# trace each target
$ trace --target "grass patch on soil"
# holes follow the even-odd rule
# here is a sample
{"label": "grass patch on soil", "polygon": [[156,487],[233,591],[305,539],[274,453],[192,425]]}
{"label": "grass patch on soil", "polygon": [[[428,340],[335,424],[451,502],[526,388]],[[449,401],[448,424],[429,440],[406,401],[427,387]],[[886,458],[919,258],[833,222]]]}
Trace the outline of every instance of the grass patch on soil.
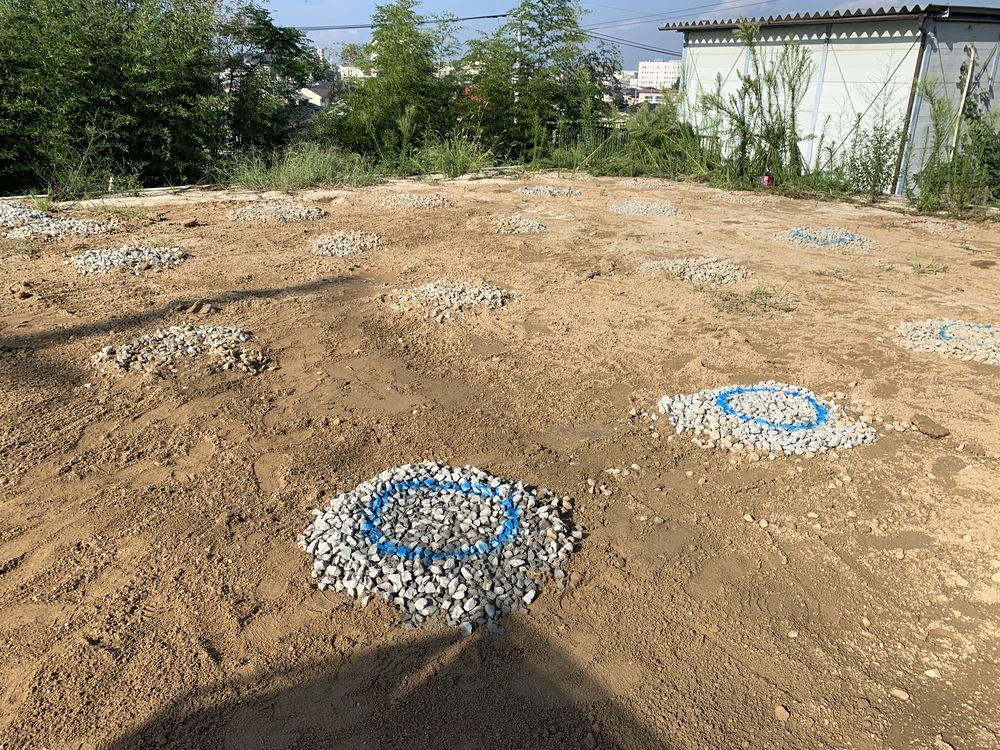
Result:
{"label": "grass patch on soil", "polygon": [[306,143],[288,148],[271,159],[260,153],[250,154],[235,162],[225,179],[234,186],[256,190],[274,190],[287,193],[299,189],[324,186],[368,186],[380,182],[371,164],[359,155],[336,148],[323,147],[313,143]]}
{"label": "grass patch on soil", "polygon": [[715,294],[715,305],[722,311],[731,313],[752,315],[775,311],[790,312],[796,308],[798,300],[794,295],[783,289],[777,289],[764,285],[760,285],[747,292],[724,292]]}
{"label": "grass patch on soil", "polygon": [[921,263],[918,255],[915,251],[911,267],[914,275],[923,275],[943,273],[947,270],[947,266],[943,264],[939,258],[935,258],[927,263]]}
{"label": "grass patch on soil", "polygon": [[26,240],[19,240],[14,243],[12,250],[13,254],[24,257],[34,259],[40,255],[40,246],[36,243]]}

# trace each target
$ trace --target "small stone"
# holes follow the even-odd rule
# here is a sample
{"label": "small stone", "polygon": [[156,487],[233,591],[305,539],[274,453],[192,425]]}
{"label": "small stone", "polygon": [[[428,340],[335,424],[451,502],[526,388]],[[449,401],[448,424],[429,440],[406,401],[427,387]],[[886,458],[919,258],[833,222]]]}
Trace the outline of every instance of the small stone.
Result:
{"label": "small stone", "polygon": [[930,678],[938,679],[942,678],[942,672],[937,668],[933,668],[925,671],[924,675]]}
{"label": "small stone", "polygon": [[906,691],[898,687],[894,687],[889,691],[890,695],[902,701],[908,701],[910,696]]}
{"label": "small stone", "polygon": [[588,732],[584,738],[584,745],[588,748],[592,750],[597,747],[597,742],[593,734]]}
{"label": "small stone", "polygon": [[786,706],[780,704],[776,704],[774,708],[774,713],[775,717],[778,721],[785,722],[790,718],[790,712]]}
{"label": "small stone", "polygon": [[936,439],[949,435],[951,431],[935,422],[925,415],[921,414],[912,416],[911,420],[918,430],[922,433]]}

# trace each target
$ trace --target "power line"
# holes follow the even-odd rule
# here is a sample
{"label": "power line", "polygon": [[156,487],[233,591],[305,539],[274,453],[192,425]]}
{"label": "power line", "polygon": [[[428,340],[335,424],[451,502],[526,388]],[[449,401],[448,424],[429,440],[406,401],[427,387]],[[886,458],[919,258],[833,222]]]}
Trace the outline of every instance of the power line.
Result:
{"label": "power line", "polygon": [[615,37],[587,31],[586,34],[590,37],[602,41],[606,41],[625,46],[652,52],[679,57],[681,57],[682,53],[655,47],[639,43],[629,41]]}
{"label": "power line", "polygon": [[[440,23],[451,23],[476,20],[507,18],[510,14],[497,14],[459,18],[427,19],[416,22],[421,25],[426,25]],[[374,24],[369,23],[367,24],[343,25],[321,26],[305,26],[293,27],[300,31],[352,30],[373,28]]]}
{"label": "power line", "polygon": [[[675,20],[687,13],[694,11],[714,8],[718,7],[718,3],[708,4],[679,9],[669,14],[655,13],[632,17],[609,22],[600,22],[583,27],[590,30],[614,27],[635,25],[648,22],[654,19],[665,21],[670,20]],[[774,0],[754,0],[756,1],[736,4],[726,6],[726,9],[746,8],[772,4]]]}

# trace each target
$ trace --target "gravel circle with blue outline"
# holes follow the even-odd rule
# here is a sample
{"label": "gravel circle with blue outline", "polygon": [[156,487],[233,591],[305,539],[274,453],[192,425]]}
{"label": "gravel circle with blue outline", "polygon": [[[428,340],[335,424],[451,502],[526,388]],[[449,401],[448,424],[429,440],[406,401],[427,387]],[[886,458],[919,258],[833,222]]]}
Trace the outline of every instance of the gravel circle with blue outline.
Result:
{"label": "gravel circle with blue outline", "polygon": [[364,605],[379,597],[399,609],[401,622],[408,628],[438,623],[459,628],[468,636],[476,626],[486,625],[492,632],[502,632],[499,619],[532,603],[544,578],[564,579],[563,566],[582,534],[559,516],[559,506],[567,507],[569,500],[515,481],[498,478],[469,465],[461,468],[430,462],[390,469],[332,500],[328,508],[314,510],[315,519],[298,538],[299,545],[313,557],[312,574],[321,589],[332,589]]}
{"label": "gravel circle with blue outline", "polygon": [[1000,324],[973,323],[946,319],[929,319],[921,321],[905,322],[890,328],[900,335],[892,340],[897,344],[912,351],[934,353],[967,361],[973,361],[1000,365]]}
{"label": "gravel circle with blue outline", "polygon": [[840,250],[843,254],[854,253],[870,253],[877,247],[877,243],[864,236],[839,227],[800,227],[788,231],[779,233],[774,236],[774,240],[786,242],[799,247],[829,249]]}
{"label": "gravel circle with blue outline", "polygon": [[706,390],[690,395],[666,396],[658,402],[659,413],[665,415],[678,434],[693,433],[693,442],[703,447],[716,447],[736,453],[752,449],[762,450],[773,459],[780,455],[803,455],[809,453],[823,453],[832,449],[845,449],[873,442],[876,436],[876,430],[864,422],[854,420],[837,404],[823,401],[808,389],[772,381],[748,386],[740,385]]}

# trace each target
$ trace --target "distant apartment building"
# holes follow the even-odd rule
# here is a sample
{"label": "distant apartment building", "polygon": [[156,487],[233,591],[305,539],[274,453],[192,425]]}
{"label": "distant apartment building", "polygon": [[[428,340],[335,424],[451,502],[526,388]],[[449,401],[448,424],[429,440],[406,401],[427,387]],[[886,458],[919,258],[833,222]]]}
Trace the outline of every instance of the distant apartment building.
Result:
{"label": "distant apartment building", "polygon": [[636,90],[636,94],[634,100],[636,104],[648,103],[653,104],[659,104],[663,102],[663,94],[660,89],[654,88],[640,88]]}
{"label": "distant apartment building", "polygon": [[681,69],[679,60],[663,61],[643,61],[639,63],[637,88],[676,89],[679,81]]}

